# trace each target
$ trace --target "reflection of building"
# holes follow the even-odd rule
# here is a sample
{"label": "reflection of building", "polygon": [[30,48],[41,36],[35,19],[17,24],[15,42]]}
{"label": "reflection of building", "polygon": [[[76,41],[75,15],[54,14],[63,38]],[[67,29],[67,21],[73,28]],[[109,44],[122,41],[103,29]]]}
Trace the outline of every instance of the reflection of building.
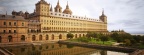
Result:
{"label": "reflection of building", "polygon": [[[107,32],[107,17],[104,13],[104,12],[103,10],[101,17],[100,15],[99,19],[94,19],[86,17],[76,16],[72,15],[72,10],[70,8],[69,4],[67,3],[66,7],[63,12],[62,9],[62,7],[60,5],[59,1],[58,1],[56,6],[53,11],[53,7],[44,0],[40,0],[37,4],[36,2],[36,8],[33,13],[28,13],[27,11],[25,12],[19,11],[21,12],[12,11],[12,16],[13,16],[17,17],[22,16],[27,20],[28,20],[27,23],[28,21],[28,27],[27,31],[20,30],[22,31],[20,32],[25,32],[29,34],[23,36],[27,36],[23,38],[26,39],[27,42],[40,41],[47,41],[64,40],[68,38],[66,36],[68,32],[72,32],[70,33],[74,34],[74,38],[76,38],[80,37],[85,36],[88,31],[93,32],[101,32],[105,34],[107,34],[108,30]],[[3,40],[8,38],[8,36],[2,36],[1,38],[0,36],[0,40],[3,39]],[[20,38],[16,39],[20,41],[21,40],[21,36],[19,36]],[[11,27],[10,25],[10,28],[18,28],[16,27]],[[18,36],[14,36],[11,38],[14,39],[13,37],[17,37]],[[11,35],[15,35],[13,34],[8,34]],[[20,24],[22,23],[17,23]],[[27,24],[25,24],[26,25],[27,27]],[[22,25],[17,25],[20,26]],[[1,37],[1,33],[0,35]]]}
{"label": "reflection of building", "polygon": [[29,46],[18,46],[20,48],[17,48],[17,46],[14,47],[15,46],[11,47],[5,47],[5,48],[16,55],[85,55],[85,54],[89,55],[95,53],[97,53],[97,55],[101,55],[100,51],[102,50],[91,49],[91,48],[76,47],[68,48],[67,45],[55,44],[43,44],[45,45],[41,45],[31,46],[33,45]]}
{"label": "reflection of building", "polygon": [[26,41],[27,33],[28,25],[27,27],[27,22],[23,17],[19,16],[4,15],[0,15],[0,43],[3,42],[21,42]]}

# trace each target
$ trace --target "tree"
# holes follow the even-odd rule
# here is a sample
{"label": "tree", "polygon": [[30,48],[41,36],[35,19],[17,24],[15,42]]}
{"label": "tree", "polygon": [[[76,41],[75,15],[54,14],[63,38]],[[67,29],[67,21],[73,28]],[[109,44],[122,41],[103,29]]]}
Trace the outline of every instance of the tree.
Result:
{"label": "tree", "polygon": [[143,37],[142,35],[141,40],[144,45],[144,36]]}
{"label": "tree", "polygon": [[129,39],[125,39],[125,42],[126,46],[130,46],[131,45],[131,41]]}
{"label": "tree", "polygon": [[142,38],[139,34],[138,36],[132,36],[135,41],[139,43],[140,43],[140,42]]}
{"label": "tree", "polygon": [[105,41],[108,41],[108,37],[104,35],[100,37],[101,41],[103,41],[103,45]]}
{"label": "tree", "polygon": [[87,37],[92,37],[93,33],[92,35],[92,32],[87,32],[87,36],[86,34]]}
{"label": "tree", "polygon": [[117,37],[120,35],[116,32],[115,31],[112,35],[111,33],[111,38],[114,38],[112,39],[117,40]]}
{"label": "tree", "polygon": [[73,34],[69,33],[67,34],[67,38],[73,39],[72,38],[75,36]]}

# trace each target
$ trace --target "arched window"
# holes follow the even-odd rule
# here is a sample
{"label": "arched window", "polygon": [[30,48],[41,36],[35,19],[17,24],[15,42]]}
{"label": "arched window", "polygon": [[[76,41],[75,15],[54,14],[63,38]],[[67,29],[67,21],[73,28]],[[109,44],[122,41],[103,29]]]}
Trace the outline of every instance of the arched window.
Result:
{"label": "arched window", "polygon": [[49,36],[47,34],[46,36],[46,40],[49,40]]}
{"label": "arched window", "polygon": [[54,35],[52,33],[52,40],[54,40]]}
{"label": "arched window", "polygon": [[42,35],[40,35],[39,38],[39,40],[42,40]]}
{"label": "arched window", "polygon": [[83,36],[84,38],[85,34],[83,34]]}
{"label": "arched window", "polygon": [[21,41],[25,41],[25,36],[23,35],[21,35]]}
{"label": "arched window", "polygon": [[75,34],[75,38],[77,38],[77,34]]}
{"label": "arched window", "polygon": [[59,38],[60,39],[62,39],[62,35],[60,33]]}
{"label": "arched window", "polygon": [[13,38],[10,34],[8,37],[8,42],[12,42],[13,40]]}
{"label": "arched window", "polygon": [[35,41],[36,40],[36,36],[34,34],[32,37],[32,41]]}
{"label": "arched window", "polygon": [[81,37],[81,34],[79,34],[79,37]]}

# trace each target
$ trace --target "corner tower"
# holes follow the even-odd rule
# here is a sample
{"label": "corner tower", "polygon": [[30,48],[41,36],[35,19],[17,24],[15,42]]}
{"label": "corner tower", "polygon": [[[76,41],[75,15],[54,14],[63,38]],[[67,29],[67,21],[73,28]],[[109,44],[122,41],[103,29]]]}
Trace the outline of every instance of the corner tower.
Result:
{"label": "corner tower", "polygon": [[59,3],[59,0],[58,0],[57,4],[55,8],[55,12],[60,12],[61,13],[62,12],[62,8]]}
{"label": "corner tower", "polygon": [[46,16],[50,14],[49,13],[50,4],[49,4],[44,0],[40,0],[36,5],[36,14],[38,15],[42,15]]}
{"label": "corner tower", "polygon": [[104,9],[103,8],[102,15],[98,18],[100,18],[100,20],[107,24],[107,17],[104,13]]}

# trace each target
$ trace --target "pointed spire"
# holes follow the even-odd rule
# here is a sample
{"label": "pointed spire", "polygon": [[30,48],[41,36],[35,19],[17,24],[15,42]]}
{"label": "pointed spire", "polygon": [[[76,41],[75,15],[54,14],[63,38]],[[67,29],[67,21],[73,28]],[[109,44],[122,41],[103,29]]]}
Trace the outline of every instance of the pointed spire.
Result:
{"label": "pointed spire", "polygon": [[57,5],[59,5],[59,0],[58,0]]}
{"label": "pointed spire", "polygon": [[104,14],[104,9],[103,7],[102,14],[103,16]]}
{"label": "pointed spire", "polygon": [[36,13],[36,9],[34,9],[34,13]]}
{"label": "pointed spire", "polygon": [[69,9],[68,0],[67,3],[66,9]]}
{"label": "pointed spire", "polygon": [[6,10],[6,14],[7,16],[7,12]]}
{"label": "pointed spire", "polygon": [[104,13],[104,7],[102,10],[102,15],[100,16],[106,16]]}
{"label": "pointed spire", "polygon": [[53,11],[52,4],[50,10],[51,11]]}

